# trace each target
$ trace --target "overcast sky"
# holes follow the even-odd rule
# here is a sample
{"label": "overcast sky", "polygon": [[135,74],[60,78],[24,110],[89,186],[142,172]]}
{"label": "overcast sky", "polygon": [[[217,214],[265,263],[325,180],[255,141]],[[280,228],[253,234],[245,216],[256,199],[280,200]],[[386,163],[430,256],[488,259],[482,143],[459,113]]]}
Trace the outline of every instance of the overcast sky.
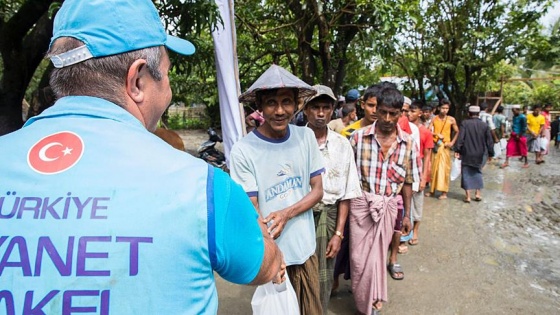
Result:
{"label": "overcast sky", "polygon": [[542,22],[547,28],[553,24],[560,16],[560,0],[557,0],[552,8],[550,8],[547,14],[542,18]]}

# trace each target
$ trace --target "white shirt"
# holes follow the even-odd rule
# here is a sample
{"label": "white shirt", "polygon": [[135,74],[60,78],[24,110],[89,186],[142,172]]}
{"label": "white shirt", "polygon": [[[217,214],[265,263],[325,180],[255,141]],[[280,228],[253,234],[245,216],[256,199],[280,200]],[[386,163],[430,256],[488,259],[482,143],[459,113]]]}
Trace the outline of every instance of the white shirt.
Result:
{"label": "white shirt", "polygon": [[484,111],[481,111],[479,115],[479,118],[489,126],[491,130],[495,130],[496,129],[495,124],[494,124],[492,115]]}
{"label": "white shirt", "polygon": [[339,200],[345,200],[359,197],[362,193],[360,185],[352,147],[347,139],[341,135],[329,129],[328,131],[326,143],[319,146],[321,152],[324,159],[325,167],[326,171],[322,178],[324,194],[322,200],[323,203],[329,205],[335,204]]}
{"label": "white shirt", "polygon": [[[414,124],[410,122],[409,121],[409,125],[412,132],[411,137],[413,139],[414,143],[414,149],[415,147],[417,152],[420,152],[420,135],[419,128]],[[414,192],[418,192],[419,188],[419,182],[415,182],[412,184],[412,188]],[[420,169],[423,170],[422,165],[419,165]]]}
{"label": "white shirt", "polygon": [[[259,133],[257,128],[234,145],[231,152],[231,167],[230,172],[231,178],[242,186],[249,196],[257,196],[259,209],[264,219],[272,212],[284,209],[298,202],[311,191],[310,178],[324,173],[324,163],[312,130],[306,127],[288,125],[288,132],[283,139],[270,139]],[[283,254],[287,266],[302,264],[315,253],[316,243],[314,220],[312,210],[310,209],[288,220],[282,234],[275,240]]]}

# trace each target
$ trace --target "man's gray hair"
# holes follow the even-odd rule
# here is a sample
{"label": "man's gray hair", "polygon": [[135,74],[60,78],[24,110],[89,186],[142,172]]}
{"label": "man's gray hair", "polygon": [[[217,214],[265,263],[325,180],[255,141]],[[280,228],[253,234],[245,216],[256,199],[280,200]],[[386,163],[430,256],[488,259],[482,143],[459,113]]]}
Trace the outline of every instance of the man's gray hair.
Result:
{"label": "man's gray hair", "polygon": [[[89,96],[98,97],[114,103],[120,106],[124,106],[126,102],[123,90],[127,76],[128,70],[134,61],[141,59],[146,60],[147,69],[156,82],[162,80],[163,76],[159,69],[162,56],[162,48],[157,46],[100,58],[94,58],[69,66],[62,68],[54,68],[51,73],[50,80],[50,85],[57,99],[67,96]],[[76,39],[69,37],[64,37],[56,40],[47,53],[46,58],[63,53],[83,45],[84,43]]]}

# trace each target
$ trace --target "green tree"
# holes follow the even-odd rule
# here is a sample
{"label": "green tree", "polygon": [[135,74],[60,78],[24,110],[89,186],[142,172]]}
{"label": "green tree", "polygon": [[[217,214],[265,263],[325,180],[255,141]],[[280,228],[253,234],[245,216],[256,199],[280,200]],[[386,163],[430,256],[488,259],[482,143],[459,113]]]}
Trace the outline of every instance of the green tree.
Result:
{"label": "green tree", "polygon": [[[560,80],[547,80],[547,78],[556,77],[560,74],[560,19],[558,19],[549,29],[545,30],[525,43],[526,50],[526,54],[520,58],[512,60],[503,60],[492,67],[486,68],[482,72],[477,89],[479,91],[498,91],[501,87],[501,82],[504,78],[503,91],[503,99],[505,104],[526,104],[524,105],[551,103],[557,108],[559,107],[560,85]],[[517,81],[508,81],[508,79],[513,79]]]}
{"label": "green tree", "polygon": [[21,127],[23,123],[21,105],[27,88],[48,47],[50,38],[52,34],[52,20],[48,12],[50,5],[55,1],[39,0],[0,1],[0,12],[2,12],[0,22],[0,52],[3,67],[1,72],[0,85],[0,135],[8,133]]}
{"label": "green tree", "polygon": [[[21,127],[23,123],[21,104],[27,89],[31,82],[39,88],[45,87],[48,83],[48,67],[44,65],[42,71],[35,71],[39,66],[48,47],[52,33],[53,19],[56,10],[63,1],[31,0],[2,0],[0,4],[0,53],[2,61],[0,75],[0,135],[8,133]],[[172,55],[178,73],[183,74],[193,71],[197,65],[207,69],[209,56],[213,57],[212,53],[206,53],[213,42],[208,41],[210,30],[220,22],[214,0],[160,0],[154,2],[159,9],[168,30],[173,33],[193,41],[199,52],[192,57],[179,59]]]}
{"label": "green tree", "polygon": [[[273,62],[286,67],[309,84],[321,83],[332,88],[336,94],[340,94],[350,81],[353,85],[357,77],[368,77],[363,74],[370,71],[369,62],[378,53],[379,43],[396,34],[402,25],[404,14],[412,2],[401,0],[389,2],[377,0],[330,1],[307,0],[271,1],[261,2],[242,0],[236,2],[236,9],[240,70],[243,85],[247,86]],[[374,82],[363,82],[368,85]]]}
{"label": "green tree", "polygon": [[[523,65],[525,69],[532,69],[556,72],[560,72],[560,18],[558,18],[556,22],[545,32],[540,34],[532,40],[527,43],[528,52],[524,58],[524,63]],[[531,75],[530,70],[527,75]]]}
{"label": "green tree", "polygon": [[[484,69],[489,69],[502,60],[517,58],[527,52],[527,43],[538,37],[541,29],[539,18],[550,8],[551,1],[529,0],[510,0],[506,1],[490,0],[425,0],[420,2],[415,11],[409,17],[408,27],[400,39],[391,54],[385,57],[390,62],[394,62],[419,83],[425,77],[429,79],[432,85],[439,87],[438,96],[441,98],[445,96],[451,100],[453,107],[457,108],[476,99],[477,89]],[[424,98],[420,85],[419,97]]]}

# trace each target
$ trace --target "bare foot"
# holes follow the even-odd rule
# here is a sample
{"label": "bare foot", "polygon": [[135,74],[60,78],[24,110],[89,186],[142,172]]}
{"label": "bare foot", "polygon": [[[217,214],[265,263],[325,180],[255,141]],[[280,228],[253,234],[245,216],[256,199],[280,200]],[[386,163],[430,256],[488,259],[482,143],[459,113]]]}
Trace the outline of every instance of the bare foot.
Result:
{"label": "bare foot", "polygon": [[377,300],[379,301],[376,301],[372,304],[372,308],[376,310],[381,310],[383,305],[383,302],[381,300]]}
{"label": "bare foot", "polygon": [[331,295],[336,294],[337,292],[337,290],[339,286],[339,278],[338,276],[333,279],[333,282],[331,290]]}

